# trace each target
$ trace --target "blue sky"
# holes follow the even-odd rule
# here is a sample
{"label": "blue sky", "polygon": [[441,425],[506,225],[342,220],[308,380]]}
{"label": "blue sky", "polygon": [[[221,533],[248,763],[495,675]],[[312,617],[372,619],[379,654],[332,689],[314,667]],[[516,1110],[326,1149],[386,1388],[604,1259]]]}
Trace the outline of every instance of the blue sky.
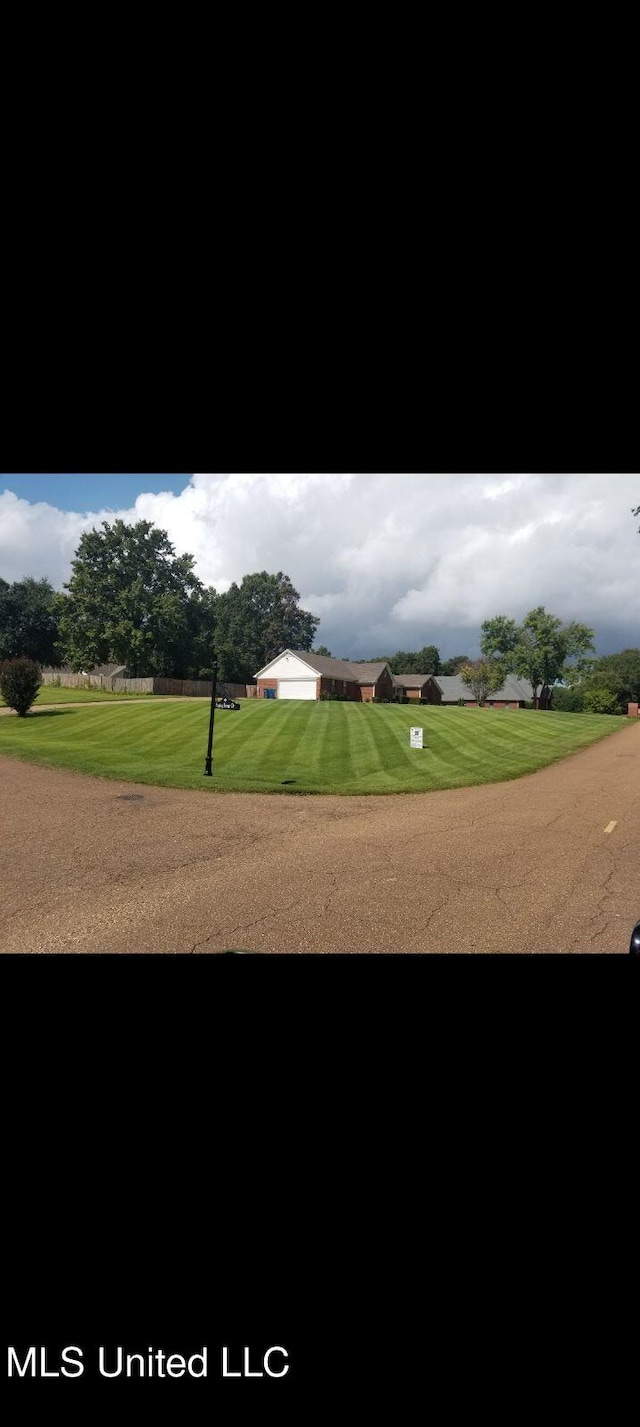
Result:
{"label": "blue sky", "polygon": [[0,491],[8,489],[21,498],[33,503],[44,501],[61,510],[82,512],[100,510],[104,508],[122,509],[132,507],[139,494],[146,492],[157,494],[166,491],[178,495],[189,484],[190,474],[126,474],[58,473],[14,474],[2,472],[0,476]]}

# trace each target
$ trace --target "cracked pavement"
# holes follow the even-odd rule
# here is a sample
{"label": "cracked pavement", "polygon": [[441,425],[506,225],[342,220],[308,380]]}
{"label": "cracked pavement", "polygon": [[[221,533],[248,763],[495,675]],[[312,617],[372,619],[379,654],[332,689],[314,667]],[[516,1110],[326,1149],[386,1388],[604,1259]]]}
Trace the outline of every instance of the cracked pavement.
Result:
{"label": "cracked pavement", "polygon": [[629,723],[600,743],[536,773],[504,783],[421,794],[357,797],[238,794],[187,791],[105,780],[0,757],[0,950],[6,953],[131,953],[208,954],[232,948],[266,953],[487,952],[627,952],[632,925],[640,918],[640,723]]}

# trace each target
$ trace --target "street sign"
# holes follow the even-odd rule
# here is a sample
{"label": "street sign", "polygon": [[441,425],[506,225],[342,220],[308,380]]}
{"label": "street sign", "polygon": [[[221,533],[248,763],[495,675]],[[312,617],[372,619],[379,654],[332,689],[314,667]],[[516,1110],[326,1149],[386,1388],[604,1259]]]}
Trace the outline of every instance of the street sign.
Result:
{"label": "street sign", "polygon": [[423,727],[411,727],[410,732],[410,748],[423,748]]}

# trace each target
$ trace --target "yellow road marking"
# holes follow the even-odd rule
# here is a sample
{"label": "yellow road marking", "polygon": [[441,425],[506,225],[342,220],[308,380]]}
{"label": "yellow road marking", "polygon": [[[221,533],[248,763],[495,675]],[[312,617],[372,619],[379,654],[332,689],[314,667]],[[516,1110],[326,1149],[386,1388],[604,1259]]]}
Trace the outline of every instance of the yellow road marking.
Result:
{"label": "yellow road marking", "polygon": [[617,825],[617,821],[611,821],[604,830],[606,834],[607,833],[611,833]]}

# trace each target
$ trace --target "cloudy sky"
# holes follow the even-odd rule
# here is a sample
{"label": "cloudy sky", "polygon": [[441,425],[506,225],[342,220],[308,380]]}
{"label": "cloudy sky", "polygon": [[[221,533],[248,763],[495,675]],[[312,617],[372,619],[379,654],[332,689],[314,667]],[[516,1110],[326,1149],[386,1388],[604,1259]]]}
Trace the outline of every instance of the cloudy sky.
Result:
{"label": "cloudy sky", "polygon": [[103,521],[148,519],[167,531],[177,551],[193,553],[199,578],[221,590],[256,570],[287,573],[300,593],[302,606],[321,618],[316,642],[327,645],[336,657],[365,658],[435,643],[444,659],[456,653],[478,654],[481,621],[500,613],[519,619],[539,603],[565,620],[577,619],[595,628],[598,653],[640,646],[640,535],[630,509],[640,503],[640,475],[316,475],[272,474],[0,475],[0,576],[9,581],[46,575],[58,589],[68,577],[80,533]]}

